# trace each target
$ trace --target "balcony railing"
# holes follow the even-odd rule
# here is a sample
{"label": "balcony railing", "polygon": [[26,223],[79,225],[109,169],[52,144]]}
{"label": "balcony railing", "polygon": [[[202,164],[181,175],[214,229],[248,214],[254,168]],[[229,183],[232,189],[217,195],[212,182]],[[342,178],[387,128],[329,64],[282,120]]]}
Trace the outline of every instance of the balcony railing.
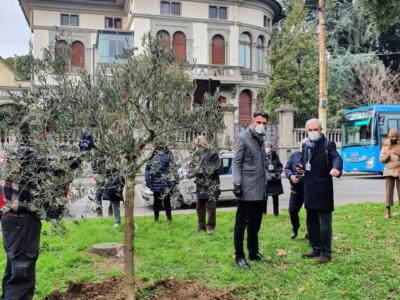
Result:
{"label": "balcony railing", "polygon": [[[335,142],[337,145],[337,147],[340,147],[341,143],[341,130],[339,129],[332,129],[334,130],[330,130],[325,134],[328,140]],[[305,137],[307,137],[307,133],[305,129],[301,128],[293,128],[294,145],[300,144]]]}
{"label": "balcony railing", "polygon": [[198,64],[194,65],[189,65],[189,74],[192,79],[202,79],[207,80],[211,78],[223,82],[240,82],[244,81],[253,82],[258,82],[264,84],[268,79],[269,75],[265,73],[257,72],[250,70],[243,69],[239,66],[214,65],[202,64]]}

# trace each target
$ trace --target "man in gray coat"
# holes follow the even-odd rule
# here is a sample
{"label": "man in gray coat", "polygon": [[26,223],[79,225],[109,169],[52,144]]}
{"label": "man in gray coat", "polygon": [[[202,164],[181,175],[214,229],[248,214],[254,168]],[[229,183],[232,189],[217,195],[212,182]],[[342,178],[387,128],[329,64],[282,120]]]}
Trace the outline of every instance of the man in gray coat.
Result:
{"label": "man in gray coat", "polygon": [[237,138],[235,145],[233,163],[233,172],[234,188],[233,192],[237,198],[238,202],[234,232],[235,260],[236,264],[241,268],[246,269],[250,268],[245,258],[243,247],[244,233],[247,227],[247,245],[249,253],[249,259],[258,261],[264,258],[259,252],[258,243],[258,234],[261,224],[266,191],[265,170],[265,160],[264,139],[268,117],[267,113],[257,112],[253,114],[252,122],[248,129],[241,133]]}

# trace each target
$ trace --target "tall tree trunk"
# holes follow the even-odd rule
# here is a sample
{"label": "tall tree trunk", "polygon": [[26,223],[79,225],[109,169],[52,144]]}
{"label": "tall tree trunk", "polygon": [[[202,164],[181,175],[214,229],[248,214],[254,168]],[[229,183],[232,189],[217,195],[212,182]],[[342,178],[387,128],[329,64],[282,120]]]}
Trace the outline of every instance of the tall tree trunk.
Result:
{"label": "tall tree trunk", "polygon": [[135,187],[135,177],[127,178],[124,189],[125,213],[125,222],[124,245],[124,281],[126,296],[126,300],[134,300],[135,298],[134,266],[134,209]]}

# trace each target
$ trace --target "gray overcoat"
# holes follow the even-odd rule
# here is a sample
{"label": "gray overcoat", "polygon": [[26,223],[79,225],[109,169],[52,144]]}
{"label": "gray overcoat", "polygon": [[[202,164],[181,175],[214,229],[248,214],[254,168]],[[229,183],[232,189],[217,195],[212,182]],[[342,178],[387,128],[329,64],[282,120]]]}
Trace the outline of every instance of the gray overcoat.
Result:
{"label": "gray overcoat", "polygon": [[265,200],[266,189],[265,172],[265,165],[266,157],[263,143],[258,140],[255,133],[249,129],[247,129],[238,136],[235,143],[233,162],[233,180],[234,184],[240,184],[242,189],[243,197],[237,199],[248,201]]}

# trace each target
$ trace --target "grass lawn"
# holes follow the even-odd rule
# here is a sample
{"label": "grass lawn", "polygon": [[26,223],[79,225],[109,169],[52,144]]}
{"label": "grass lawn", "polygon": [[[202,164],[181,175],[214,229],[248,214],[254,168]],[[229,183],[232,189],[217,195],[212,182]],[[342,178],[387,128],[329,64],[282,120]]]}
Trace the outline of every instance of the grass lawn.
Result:
{"label": "grass lawn", "polygon": [[[216,233],[212,236],[195,232],[196,222],[196,215],[175,215],[173,225],[167,225],[165,218],[156,225],[150,217],[135,218],[138,228],[135,239],[137,260],[136,267],[136,276],[149,278],[150,282],[169,277],[177,279],[193,279],[204,282],[212,287],[223,289],[238,287],[237,294],[247,298],[264,299],[400,299],[400,214],[395,215],[390,221],[383,220],[384,206],[375,204],[339,206],[334,214],[333,262],[320,266],[313,260],[300,259],[300,253],[307,251],[308,247],[302,239],[293,240],[289,239],[290,225],[287,211],[283,210],[279,218],[269,215],[264,218],[259,236],[262,255],[272,258],[270,262],[258,263],[251,263],[252,268],[249,272],[240,270],[233,264],[233,234],[234,212],[218,212]],[[123,228],[113,229],[111,219],[86,219],[77,224],[66,222],[67,231],[65,235],[54,235],[48,225],[44,223],[42,239],[42,249],[37,266],[37,299],[41,299],[52,290],[65,288],[68,281],[100,281],[106,277],[123,273],[117,268],[98,268],[102,260],[86,254],[86,249],[95,243],[118,241],[122,240]],[[4,251],[0,251],[0,270],[4,269],[5,259]],[[304,210],[301,215],[302,230],[298,236],[304,237]],[[400,211],[398,205],[394,211]]]}

